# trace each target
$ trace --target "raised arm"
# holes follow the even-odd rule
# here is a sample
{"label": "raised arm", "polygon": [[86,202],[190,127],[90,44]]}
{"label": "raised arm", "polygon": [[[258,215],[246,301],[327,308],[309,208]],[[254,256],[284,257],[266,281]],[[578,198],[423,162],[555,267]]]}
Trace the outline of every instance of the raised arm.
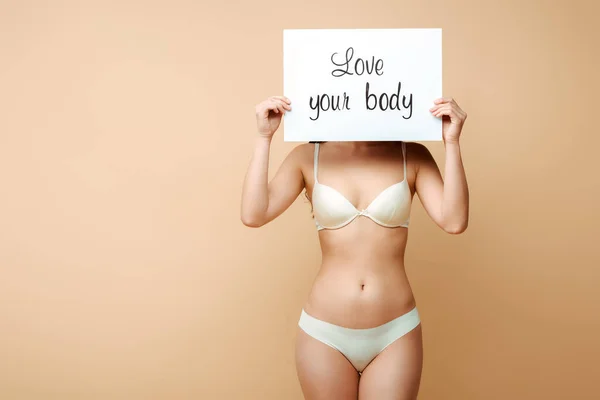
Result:
{"label": "raised arm", "polygon": [[467,229],[469,217],[469,191],[461,155],[459,139],[467,115],[452,98],[443,98],[435,101],[435,105],[430,110],[434,116],[443,118],[443,136],[446,153],[445,158],[445,176],[442,178],[439,168],[428,149],[420,144],[415,144],[413,153],[417,161],[417,167],[415,185],[416,191],[427,213],[437,225],[449,233],[456,234],[462,233]]}
{"label": "raised arm", "polygon": [[255,140],[254,151],[244,180],[241,204],[241,220],[244,225],[251,227],[260,227],[273,220],[289,207],[301,192],[304,187],[304,182],[301,170],[301,146],[297,147],[289,153],[277,171],[270,183],[268,179],[268,168],[271,140],[281,121],[282,115],[287,111],[291,110],[290,102],[287,98],[278,96],[269,98],[256,106],[256,113],[258,134]]}

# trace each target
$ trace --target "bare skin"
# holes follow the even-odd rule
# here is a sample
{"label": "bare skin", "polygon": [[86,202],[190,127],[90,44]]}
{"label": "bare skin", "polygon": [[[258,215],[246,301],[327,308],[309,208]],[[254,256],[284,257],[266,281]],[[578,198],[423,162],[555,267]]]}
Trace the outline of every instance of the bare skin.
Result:
{"label": "bare skin", "polygon": [[[404,267],[404,255],[408,237],[408,227],[389,228],[378,225],[367,217],[360,216],[341,229],[318,231],[322,253],[322,263],[304,308],[307,313],[317,318],[340,326],[354,328],[371,328],[389,321],[411,310],[416,304]],[[422,325],[419,326],[384,349],[360,374],[340,352],[308,335],[298,327],[296,343],[296,368],[303,394],[307,400],[334,399],[395,400],[416,399],[419,390],[423,360]],[[259,104],[256,109],[258,132],[254,154],[247,173],[242,196],[241,217],[244,224],[253,227],[263,226],[284,212],[305,189],[309,199],[314,185],[313,157],[315,144],[302,144],[293,149],[279,168],[271,182],[267,182],[268,155],[271,141],[283,114],[291,109],[291,102],[286,97],[273,97]],[[443,120],[446,155],[445,176],[443,180],[436,163],[426,147],[417,143],[407,143],[407,167],[406,176],[412,195],[417,194],[427,213],[439,227],[449,233],[459,234],[468,227],[468,190],[460,153],[459,138],[466,115],[452,99],[439,99],[430,111]],[[318,176],[319,182],[334,187],[359,209],[363,209],[385,188],[404,179],[401,142],[327,142],[320,145]]]}

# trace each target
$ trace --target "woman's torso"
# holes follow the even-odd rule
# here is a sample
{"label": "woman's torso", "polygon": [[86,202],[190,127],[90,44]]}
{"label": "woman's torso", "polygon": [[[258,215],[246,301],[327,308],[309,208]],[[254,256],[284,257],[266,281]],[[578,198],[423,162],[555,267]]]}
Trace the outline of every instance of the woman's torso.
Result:
{"label": "woman's torso", "polygon": [[[404,268],[404,256],[408,235],[408,228],[403,226],[393,228],[381,226],[366,216],[359,215],[346,225],[336,229],[324,229],[318,231],[322,253],[322,263],[304,308],[312,316],[337,325],[354,328],[367,328],[383,324],[412,309],[416,303]],[[408,195],[412,201],[414,190],[414,175],[410,160],[410,146],[406,146],[407,152],[406,175],[400,142],[375,142],[360,148],[352,148],[353,144],[328,142],[320,144],[318,151],[317,181],[319,185],[326,185],[336,190],[359,210],[363,210],[385,189],[406,179]],[[314,152],[302,168],[307,192],[311,200],[315,184]],[[306,153],[313,148],[312,143]]]}

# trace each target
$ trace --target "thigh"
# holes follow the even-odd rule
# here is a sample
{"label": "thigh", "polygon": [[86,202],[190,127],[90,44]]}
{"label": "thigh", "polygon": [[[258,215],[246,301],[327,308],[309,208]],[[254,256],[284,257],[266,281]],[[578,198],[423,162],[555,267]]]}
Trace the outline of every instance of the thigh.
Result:
{"label": "thigh", "polygon": [[419,389],[423,362],[423,348],[421,323],[414,329],[395,341],[382,351],[362,372],[359,388],[359,400],[416,400]]}
{"label": "thigh", "polygon": [[295,350],[296,366],[298,377],[305,400],[356,400],[358,395],[358,373],[349,361],[337,350],[317,340],[298,327]]}

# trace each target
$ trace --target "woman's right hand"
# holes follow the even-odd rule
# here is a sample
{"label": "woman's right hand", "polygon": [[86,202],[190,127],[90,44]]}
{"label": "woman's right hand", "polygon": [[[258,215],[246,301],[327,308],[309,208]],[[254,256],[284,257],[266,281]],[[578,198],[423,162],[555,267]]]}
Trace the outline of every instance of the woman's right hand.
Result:
{"label": "woman's right hand", "polygon": [[280,125],[282,116],[284,115],[286,111],[291,111],[291,102],[287,97],[281,96],[272,96],[255,106],[258,132],[260,136],[268,138],[272,137]]}

